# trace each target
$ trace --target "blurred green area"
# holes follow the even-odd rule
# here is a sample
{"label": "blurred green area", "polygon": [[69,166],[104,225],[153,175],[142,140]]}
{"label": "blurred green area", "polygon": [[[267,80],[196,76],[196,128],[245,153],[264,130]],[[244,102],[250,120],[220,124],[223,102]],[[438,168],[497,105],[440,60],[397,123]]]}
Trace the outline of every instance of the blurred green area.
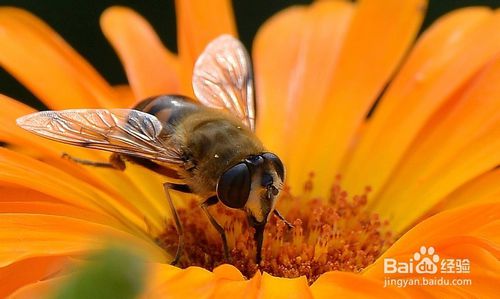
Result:
{"label": "blurred green area", "polygon": [[109,248],[90,257],[88,263],[75,271],[66,282],[61,285],[50,298],[51,299],[119,299],[127,299],[137,298],[143,289],[145,281],[146,267],[139,256],[125,249],[117,247],[109,247]]}
{"label": "blurred green area", "polygon": [[[131,7],[147,18],[152,24],[165,44],[172,50],[176,51],[176,34],[174,4],[173,0],[150,1],[116,0],[87,1],[83,0],[58,0],[44,1],[22,0],[0,0],[0,5],[7,5],[25,8],[43,19],[49,24],[86,58],[110,83],[115,84],[126,83],[126,77],[117,57],[101,33],[99,25],[99,17],[104,9],[113,5],[121,5]],[[258,28],[268,18],[283,8],[295,4],[310,3],[312,0],[258,0],[250,1],[237,0],[233,1],[240,37],[248,48]],[[423,28],[425,28],[438,17],[456,8],[477,5],[496,7],[500,7],[500,0],[430,0],[428,11]],[[44,108],[31,93],[4,71],[0,69],[0,93],[13,97],[39,109]]]}

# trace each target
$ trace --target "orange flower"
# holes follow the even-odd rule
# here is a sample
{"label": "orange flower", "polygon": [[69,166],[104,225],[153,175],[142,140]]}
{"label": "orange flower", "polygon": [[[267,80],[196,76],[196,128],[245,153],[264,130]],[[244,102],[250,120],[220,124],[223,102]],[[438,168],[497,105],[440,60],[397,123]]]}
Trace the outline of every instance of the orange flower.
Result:
{"label": "orange flower", "polygon": [[[266,146],[280,155],[287,165],[289,193],[282,202],[291,215],[300,215],[291,241],[267,236],[267,272],[281,273],[275,269],[308,260],[309,268],[350,269],[357,272],[329,271],[309,285],[306,277],[282,278],[259,272],[247,280],[235,266],[222,265],[210,271],[197,267],[182,269],[167,264],[171,257],[160,237],[168,242],[169,214],[162,188],[164,178],[130,164],[125,172],[85,167],[61,158],[62,151],[80,158],[104,161],[106,153],[71,147],[32,136],[15,125],[15,119],[34,110],[5,96],[0,97],[0,140],[6,144],[0,150],[0,296],[19,298],[39,297],[66,279],[64,269],[88,253],[103,248],[109,239],[143,251],[151,265],[145,297],[191,298],[233,296],[253,298],[359,297],[363,296],[416,297],[493,297],[498,294],[500,210],[500,112],[500,12],[482,8],[463,8],[441,18],[414,43],[427,4],[422,0],[365,1],[354,3],[347,1],[318,1],[311,5],[287,8],[266,22],[255,37],[253,52],[258,108],[257,133]],[[190,78],[194,61],[209,41],[223,33],[237,34],[229,0],[208,1],[177,1],[179,55],[166,51],[148,23],[131,10],[121,7],[110,8],[102,15],[102,29],[123,62],[131,86],[112,87],[50,28],[31,14],[15,8],[0,8],[0,63],[51,109],[86,107],[131,107],[137,100],[160,93],[192,95]],[[386,262],[427,262],[430,270],[443,265],[433,261],[468,261],[470,266],[441,276],[458,285],[396,287],[394,281],[421,281],[435,277],[413,271],[389,273]],[[185,220],[197,224],[197,218],[186,213]],[[303,273],[309,270],[289,269],[285,273]],[[386,250],[394,235],[398,239]],[[295,257],[297,248],[306,253]],[[350,198],[344,191],[361,196]],[[316,220],[319,227],[307,227]],[[272,227],[279,232],[278,222]],[[248,253],[243,260],[254,257]]]}

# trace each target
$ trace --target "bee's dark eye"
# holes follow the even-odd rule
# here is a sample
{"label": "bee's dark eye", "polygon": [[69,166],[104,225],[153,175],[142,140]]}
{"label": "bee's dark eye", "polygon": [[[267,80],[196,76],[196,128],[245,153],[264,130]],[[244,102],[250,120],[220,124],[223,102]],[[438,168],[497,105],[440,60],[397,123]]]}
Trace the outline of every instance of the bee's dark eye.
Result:
{"label": "bee's dark eye", "polygon": [[270,174],[266,173],[265,172],[262,176],[261,181],[261,186],[265,187],[269,186],[273,184],[273,178]]}
{"label": "bee's dark eye", "polygon": [[243,208],[245,205],[249,197],[251,181],[250,171],[245,163],[239,163],[227,170],[223,174],[219,179],[217,186],[217,195],[219,200],[225,205],[232,208]]}
{"label": "bee's dark eye", "polygon": [[284,167],[281,161],[275,154],[271,153],[265,153],[261,156],[265,159],[272,161],[278,175],[283,182],[284,180],[285,172]]}
{"label": "bee's dark eye", "polygon": [[259,155],[255,155],[257,156],[250,156],[246,158],[246,162],[252,165],[257,167],[258,166],[264,161],[263,157]]}

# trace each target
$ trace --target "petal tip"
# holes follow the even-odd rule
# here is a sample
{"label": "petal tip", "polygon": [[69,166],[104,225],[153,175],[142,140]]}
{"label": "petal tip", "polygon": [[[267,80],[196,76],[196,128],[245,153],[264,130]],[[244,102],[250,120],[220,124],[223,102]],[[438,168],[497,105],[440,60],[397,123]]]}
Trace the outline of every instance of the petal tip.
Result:
{"label": "petal tip", "polygon": [[237,268],[232,265],[228,264],[222,264],[214,269],[213,272],[217,277],[225,279],[234,280],[244,280],[244,276],[242,274]]}
{"label": "petal tip", "polygon": [[103,11],[100,17],[100,24],[102,29],[106,28],[108,24],[109,25],[114,22],[119,21],[119,16],[128,15],[136,15],[136,12],[132,9],[128,7],[119,5],[115,5],[107,8]]}

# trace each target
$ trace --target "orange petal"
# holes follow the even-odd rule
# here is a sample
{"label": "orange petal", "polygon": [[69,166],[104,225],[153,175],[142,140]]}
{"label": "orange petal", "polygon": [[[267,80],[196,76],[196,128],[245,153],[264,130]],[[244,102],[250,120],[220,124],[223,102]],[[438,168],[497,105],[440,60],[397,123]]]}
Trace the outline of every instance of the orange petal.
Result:
{"label": "orange petal", "polygon": [[195,61],[209,42],[218,36],[225,33],[237,36],[235,21],[233,15],[231,1],[227,0],[214,0],[210,1],[194,0],[175,0],[176,7],[178,46],[179,56],[182,62],[181,69],[182,73],[181,94],[190,95],[194,95],[191,86],[192,71]]}
{"label": "orange petal", "polygon": [[[0,213],[40,214],[47,215],[65,216],[88,221],[95,223],[104,224],[123,228],[123,225],[108,215],[101,214],[61,203],[39,201],[38,194],[27,189],[28,192],[23,192],[24,190],[18,188],[14,188],[9,190],[5,190],[5,187],[0,186],[0,191],[2,195],[2,201],[0,201]],[[19,200],[19,197],[26,196],[26,194],[31,197]]]}
{"label": "orange petal", "polygon": [[227,264],[223,264],[214,269],[213,272],[216,276],[217,278],[221,279],[238,281],[242,281],[245,279],[241,272],[235,267],[232,265]]}
{"label": "orange petal", "polygon": [[439,273],[435,275],[451,279],[456,278],[468,279],[472,280],[472,285],[447,287],[443,286],[435,286],[431,288],[424,286],[417,286],[411,287],[428,293],[436,297],[448,297],[452,294],[462,297],[494,298],[498,293],[498,288],[494,286],[500,272],[500,251],[499,247],[500,239],[498,232],[500,228],[500,203],[474,204],[440,213],[418,224],[404,235],[371,266],[364,271],[363,275],[383,281],[386,277],[412,279],[421,279],[422,274],[384,274],[384,258],[393,258],[399,261],[408,261],[421,246],[434,247],[437,255],[439,255],[441,262],[444,258],[465,259],[470,259],[470,273],[458,274],[448,274]]}
{"label": "orange petal", "polygon": [[278,153],[284,161],[288,160],[281,141],[272,133],[276,125],[278,131],[283,131],[286,121],[285,107],[289,80],[297,60],[300,40],[297,36],[306,21],[307,7],[294,6],[280,12],[267,21],[259,30],[255,38],[253,50],[253,55],[255,76],[256,98],[258,106],[256,131],[259,137],[269,149]]}
{"label": "orange petal", "polygon": [[[258,107],[257,134],[269,149],[277,153],[287,166],[288,184],[294,186],[295,179],[305,170],[295,162],[299,160],[295,154],[309,134],[314,121],[320,111],[325,95],[326,90],[330,83],[331,72],[337,62],[340,48],[353,11],[353,4],[346,2],[316,2],[308,7],[292,7],[281,12],[266,22],[257,34],[253,51],[255,66]],[[277,138],[277,136],[295,136],[292,138]]]}
{"label": "orange petal", "polygon": [[272,299],[281,298],[314,298],[308,285],[306,277],[302,276],[302,277],[292,279],[275,277],[263,272],[258,298],[274,298]]}
{"label": "orange petal", "polygon": [[254,298],[259,298],[259,289],[261,278],[260,271],[254,277],[249,280],[219,280],[219,282],[216,286],[211,298],[243,298],[247,299]]}
{"label": "orange petal", "polygon": [[[386,1],[360,1],[357,6],[344,38],[340,45],[341,49],[334,67],[330,72],[330,76],[320,79],[327,81],[328,87],[323,94],[318,115],[314,116],[314,121],[311,129],[304,131],[300,145],[293,147],[291,155],[298,161],[294,164],[303,169],[294,183],[300,184],[306,181],[309,170],[317,173],[314,190],[318,193],[324,194],[328,192],[338,171],[342,159],[348,151],[355,133],[363,122],[365,116],[379,94],[398,66],[417,33],[425,12],[426,0],[403,1],[393,0]],[[305,103],[310,103],[311,99],[304,97]],[[298,126],[303,125],[297,122]]]}
{"label": "orange petal", "polygon": [[5,7],[0,9],[0,26],[1,30],[0,39],[2,46],[0,53],[0,64],[44,102],[48,106],[55,109],[59,109],[79,107],[104,107],[123,106],[119,99],[117,99],[112,89],[86,61],[43,22],[28,12],[15,8]]}
{"label": "orange petal", "polygon": [[[155,173],[141,166],[132,163],[128,163],[125,172],[130,181],[134,186],[141,193],[141,197],[133,198],[127,197],[127,201],[131,203],[139,209],[144,214],[146,219],[151,222],[151,228],[150,233],[154,235],[162,232],[165,226],[165,221],[171,218],[170,208],[168,207],[168,203],[165,197],[165,192],[163,186],[165,182],[170,180],[164,176]],[[180,193],[176,193],[171,196],[177,208],[186,202],[186,194]]]}
{"label": "orange petal", "polygon": [[10,145],[25,147],[34,151],[32,152],[38,152],[38,156],[56,156],[60,157],[61,153],[68,149],[76,149],[72,147],[48,140],[37,136],[23,129],[16,124],[16,119],[22,116],[35,112],[34,109],[20,102],[1,94],[0,95],[0,116],[0,140],[6,142]]}
{"label": "orange petal", "polygon": [[165,48],[149,23],[142,17],[132,10],[124,7],[115,6],[105,10],[101,17],[101,25],[103,32],[118,54],[125,68],[129,82],[134,92],[136,100],[141,100],[151,96],[168,93],[179,93],[179,86],[180,82],[177,58],[169,51]]}
{"label": "orange petal", "polygon": [[53,295],[55,290],[57,289],[66,282],[67,276],[51,278],[47,279],[34,282],[35,283],[28,284],[20,288],[11,295],[8,299],[22,299],[45,298],[51,298]]}
{"label": "orange petal", "polygon": [[216,280],[214,274],[204,269],[197,267],[192,267],[182,270],[168,265],[164,265],[153,274],[157,276],[152,278],[154,283],[149,285],[146,290],[144,298],[160,298],[168,295],[169,298],[209,298],[215,288]]}
{"label": "orange petal", "polygon": [[0,147],[0,182],[5,183],[13,184],[19,187],[23,187],[37,191],[58,199],[67,203],[93,211],[104,213],[121,220],[124,224],[128,224],[133,228],[144,225],[141,213],[136,210],[121,198],[113,198],[85,182],[70,176],[60,170],[41,162]]}
{"label": "orange petal", "polygon": [[[0,147],[0,182],[12,184],[22,187],[26,187],[78,206],[92,210],[100,211],[92,204],[93,196],[91,187],[76,179],[65,176],[62,172],[52,168],[48,165],[21,155],[17,153]],[[39,178],[44,178],[42,182]]]}
{"label": "orange petal", "polygon": [[500,25],[500,13],[493,14],[488,8],[467,8],[452,12],[439,20],[422,36],[399,73],[383,97],[372,118],[365,129],[364,134],[345,169],[343,184],[349,192],[357,193],[369,184],[377,193],[388,179],[391,173],[401,160],[404,153],[411,150],[410,145],[419,131],[443,103],[490,60],[500,49],[500,35],[497,29]]}
{"label": "orange petal", "polygon": [[43,193],[35,191],[31,189],[21,188],[12,184],[4,183],[6,182],[0,182],[0,194],[2,194],[2,201],[9,202],[16,202],[20,203],[25,202],[31,202],[38,201],[36,202],[55,203],[62,203],[62,201]]}
{"label": "orange petal", "polygon": [[[99,180],[83,168],[68,160],[60,158],[63,152],[69,153],[76,157],[99,161],[107,158],[107,155],[98,154],[98,152],[74,147],[51,141],[33,134],[17,126],[16,121],[17,118],[34,112],[34,110],[26,105],[0,94],[0,124],[0,141],[6,142],[10,148],[14,148],[18,151],[29,155],[45,162],[95,185],[109,190],[109,186],[103,187],[103,180]],[[106,177],[108,181],[112,177],[108,174]]]}
{"label": "orange petal", "polygon": [[486,202],[497,201],[500,197],[500,179],[500,167],[483,174],[461,186],[443,199],[439,204],[430,211],[430,215],[443,211],[461,206],[473,202],[477,203],[480,202]]}
{"label": "orange petal", "polygon": [[44,257],[35,257],[22,260],[5,267],[0,268],[0,281],[3,281],[0,285],[0,297],[5,298],[17,289],[29,284],[34,283],[56,274],[63,269],[68,263],[68,257],[52,256],[46,256]]}
{"label": "orange petal", "polygon": [[86,182],[90,183],[115,199],[121,201],[121,205],[135,211],[136,214],[141,214],[140,219],[144,218],[140,212],[148,215],[147,217],[151,222],[151,227],[158,231],[163,227],[165,218],[169,216],[167,204],[164,198],[164,192],[162,186],[164,179],[160,179],[157,175],[133,165],[128,165],[125,172],[78,165],[66,159],[60,158],[63,152],[68,153],[74,157],[95,161],[108,161],[109,153],[84,149],[59,143],[42,138],[28,132],[18,127],[15,122],[16,118],[32,112],[32,109],[14,100],[0,95],[0,106],[8,108],[0,110],[0,140],[5,141],[11,146],[15,146],[15,150],[29,155],[41,160],[63,171],[67,174]]}
{"label": "orange petal", "polygon": [[225,264],[214,269],[214,275],[219,279],[211,298],[221,298],[225,297],[230,298],[258,298],[259,288],[260,288],[261,276],[260,272],[256,273],[253,278],[246,280],[239,270],[231,265]]}
{"label": "orange petal", "polygon": [[60,216],[33,214],[0,214],[0,255],[0,268],[22,259],[40,256],[55,256],[59,255],[74,256],[87,253],[93,250],[101,249],[111,242],[115,241],[119,244],[126,244],[131,248],[136,248],[148,254],[152,261],[166,261],[165,252],[151,241],[136,236],[115,228],[73,218]]}
{"label": "orange petal", "polygon": [[[429,120],[410,146],[411,150],[404,157],[403,163],[398,166],[391,176],[387,185],[371,203],[373,208],[384,217],[394,216],[390,220],[391,226],[397,230],[403,229],[437,203],[448,194],[463,184],[479,175],[496,167],[500,162],[500,87],[496,82],[500,82],[500,54],[490,63],[440,109]],[[413,204],[418,201],[418,205]]]}
{"label": "orange petal", "polygon": [[122,98],[126,102],[134,103],[136,100],[135,101],[135,96],[130,86],[125,84],[121,84],[123,85],[117,85],[113,86],[114,90],[117,95],[118,98]]}
{"label": "orange petal", "polygon": [[[30,147],[36,147],[36,150],[45,155],[49,155],[60,149],[54,149],[50,145],[52,144],[44,141],[46,140],[29,133],[16,125],[16,119],[21,116],[35,112],[35,110],[26,105],[0,94],[0,118],[0,141],[7,142],[16,145]],[[58,144],[54,143],[57,148]]]}
{"label": "orange petal", "polygon": [[198,267],[191,267],[182,270],[172,266],[164,264],[151,264],[150,276],[147,280],[147,286],[143,296],[145,298],[159,298],[168,295],[169,298],[219,298],[237,296],[234,298],[257,298],[257,294],[259,290],[260,280],[261,275],[258,272],[251,280],[245,280],[239,271],[232,265],[222,265],[215,269],[213,273]]}
{"label": "orange petal", "polygon": [[322,298],[331,298],[335,297],[340,298],[408,298],[406,293],[402,290],[393,288],[384,288],[384,284],[382,280],[373,279],[353,273],[343,272],[330,272],[323,274],[315,281],[311,287],[311,291],[315,299]]}

